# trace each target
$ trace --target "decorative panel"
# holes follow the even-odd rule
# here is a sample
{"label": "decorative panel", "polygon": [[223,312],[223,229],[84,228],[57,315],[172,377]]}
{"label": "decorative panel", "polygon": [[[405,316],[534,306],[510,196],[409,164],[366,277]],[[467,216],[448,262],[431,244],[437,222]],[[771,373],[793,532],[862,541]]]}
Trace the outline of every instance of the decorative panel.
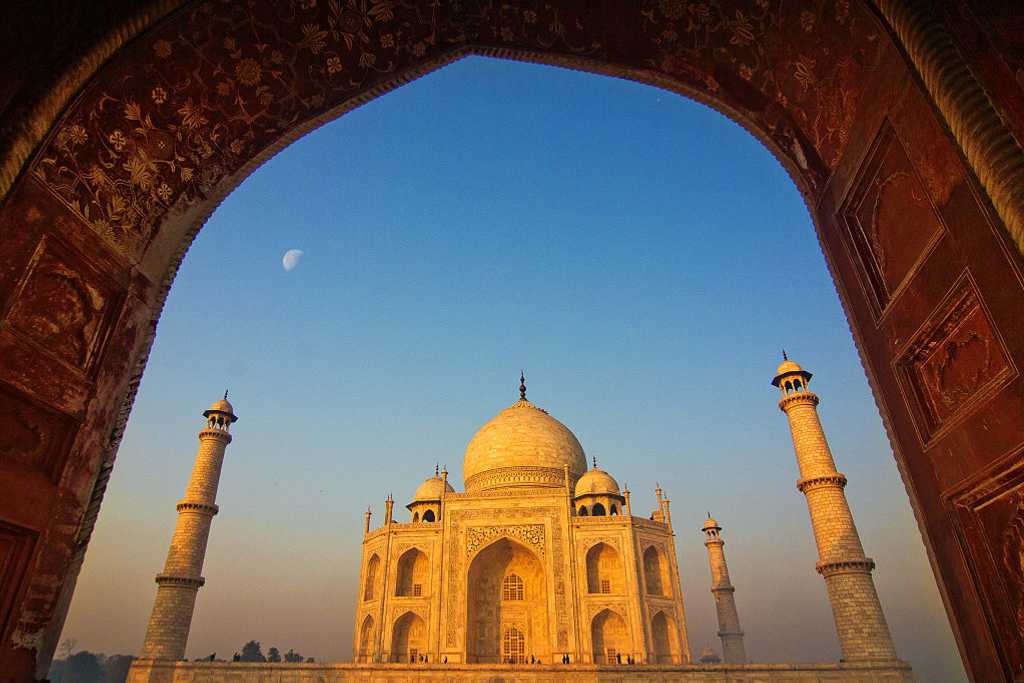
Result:
{"label": "decorative panel", "polygon": [[944,231],[937,212],[889,122],[885,120],[862,166],[852,190],[841,212],[846,231],[846,240],[852,252],[876,319],[884,312],[890,302],[896,298]]}
{"label": "decorative panel", "polygon": [[956,282],[950,292],[922,326],[895,362],[896,373],[904,392],[908,396],[912,414],[922,442],[926,445],[975,410],[999,388],[1016,375],[1015,371],[989,317],[980,302],[977,290],[966,272]]}
{"label": "decorative panel", "polygon": [[3,324],[8,326],[64,362],[86,373],[94,367],[122,298],[115,284],[51,234],[42,239],[21,282],[13,304]]}
{"label": "decorative panel", "polygon": [[19,598],[29,562],[37,540],[37,534],[30,530],[0,521],[0,619],[0,638],[7,641],[10,617],[15,613],[13,608]]}
{"label": "decorative panel", "polygon": [[44,407],[34,402],[15,390],[0,384],[0,467],[35,470],[44,473],[54,484],[59,480],[74,434],[76,423],[70,417]]}
{"label": "decorative panel", "polygon": [[965,546],[971,574],[978,589],[986,594],[983,601],[988,607],[988,617],[1003,638],[1004,648],[1000,654],[1006,667],[1012,671],[1024,671],[1024,453],[1018,452],[1005,460],[1011,465],[1000,473],[977,479],[950,500],[959,528],[961,543]]}

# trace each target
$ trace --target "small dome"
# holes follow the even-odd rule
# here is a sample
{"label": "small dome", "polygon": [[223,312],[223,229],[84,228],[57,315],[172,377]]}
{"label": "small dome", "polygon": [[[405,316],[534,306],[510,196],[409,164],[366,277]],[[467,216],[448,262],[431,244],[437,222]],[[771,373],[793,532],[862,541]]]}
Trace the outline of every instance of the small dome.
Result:
{"label": "small dome", "polygon": [[575,497],[591,494],[604,494],[619,495],[620,491],[616,480],[605,471],[596,468],[588,471],[579,479],[575,487]]}
{"label": "small dome", "polygon": [[702,528],[705,530],[719,528],[721,528],[715,519],[709,516],[705,521]]}
{"label": "small dome", "polygon": [[[587,469],[584,451],[574,434],[563,424],[524,398],[500,412],[480,429],[469,442],[464,457],[463,473],[467,491],[473,491],[512,485],[525,486],[538,485],[545,486],[561,486],[564,465],[569,468],[570,483],[579,478]],[[497,474],[498,469],[504,473],[491,479],[479,476],[488,473]]]}
{"label": "small dome", "polygon": [[435,475],[425,480],[417,489],[413,498],[413,502],[441,500],[443,491],[450,492],[454,492],[453,487],[445,481]]}
{"label": "small dome", "polygon": [[793,361],[786,359],[778,366],[776,375],[781,375],[796,372],[802,372],[802,367]]}
{"label": "small dome", "polygon": [[229,415],[232,422],[236,421],[237,417],[234,413],[232,404],[227,399],[227,395],[225,394],[224,398],[214,402],[209,409],[203,412],[204,417],[209,417],[210,414],[215,413],[221,413]]}
{"label": "small dome", "polygon": [[721,660],[715,651],[709,647],[704,647],[701,651],[699,658],[700,663],[720,663]]}

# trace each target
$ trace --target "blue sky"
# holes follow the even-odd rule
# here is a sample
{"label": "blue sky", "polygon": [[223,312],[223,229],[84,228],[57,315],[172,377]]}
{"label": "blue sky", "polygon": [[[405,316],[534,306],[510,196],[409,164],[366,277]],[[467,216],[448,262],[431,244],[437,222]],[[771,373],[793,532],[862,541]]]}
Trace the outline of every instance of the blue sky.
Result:
{"label": "blue sky", "polygon": [[[228,453],[188,655],[230,654],[251,638],[330,661],[349,658],[363,511],[372,504],[378,521],[389,491],[401,507],[440,461],[460,487],[462,451],[477,428],[516,399],[519,369],[525,368],[530,399],[569,426],[602,467],[631,488],[638,515],[653,507],[656,481],[670,496],[692,649],[719,648],[700,525],[707,509],[720,520],[750,656],[769,661],[838,659],[838,650],[822,580],[814,571],[816,552],[784,416],[769,383],[784,349],[814,374],[822,420],[840,468],[849,478],[848,495],[900,653],[928,681],[963,681],[964,676],[917,528],[810,218],[792,181],[764,147],[736,124],[702,105],[647,86],[542,66],[469,58],[403,87],[306,136],[258,169],[214,213],[191,248],[170,295],[63,637],[106,653],[137,652],[192,459],[201,411],[228,387],[240,418]],[[305,251],[297,269],[284,271],[281,256],[292,247]]]}

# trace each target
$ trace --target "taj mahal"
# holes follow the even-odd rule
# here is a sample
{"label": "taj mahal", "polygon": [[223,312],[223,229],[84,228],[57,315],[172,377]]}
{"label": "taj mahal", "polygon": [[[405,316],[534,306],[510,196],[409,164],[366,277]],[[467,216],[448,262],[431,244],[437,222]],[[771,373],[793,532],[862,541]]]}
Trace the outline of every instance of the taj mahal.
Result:
{"label": "taj mahal", "polygon": [[844,493],[847,480],[837,469],[817,414],[818,396],[809,389],[812,374],[786,357],[772,379],[790,427],[799,473],[797,488],[806,498],[819,555],[816,567],[825,584],[842,653],[841,661],[816,664],[762,664],[748,661],[735,593],[726,561],[721,526],[715,519],[687,520],[687,532],[703,531],[722,656],[707,648],[695,658],[690,651],[670,501],[656,485],[656,510],[634,511],[629,490],[587,456],[572,430],[527,398],[525,377],[520,374],[519,399],[484,424],[469,441],[463,459],[464,489],[458,491],[440,466],[414,492],[404,521],[396,519],[393,496],[387,495],[382,523],[375,527],[370,509],[364,512],[362,550],[354,616],[353,663],[299,664],[183,661],[212,520],[219,511],[215,499],[231,426],[238,418],[226,395],[205,411],[198,455],[185,496],[177,505],[178,521],[163,571],[156,577],[157,593],[140,656],[128,676],[133,683],[240,681],[461,681],[907,681],[914,680],[909,665],[898,659],[872,577],[875,562],[865,554]]}

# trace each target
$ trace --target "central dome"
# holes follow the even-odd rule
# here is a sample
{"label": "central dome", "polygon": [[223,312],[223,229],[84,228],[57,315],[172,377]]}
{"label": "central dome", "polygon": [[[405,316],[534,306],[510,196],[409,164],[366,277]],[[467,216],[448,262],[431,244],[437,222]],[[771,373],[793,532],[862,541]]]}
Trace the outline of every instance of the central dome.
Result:
{"label": "central dome", "polygon": [[471,440],[465,452],[463,469],[466,492],[476,492],[490,489],[523,486],[564,487],[564,467],[568,466],[571,487],[587,469],[584,451],[574,434],[564,425],[525,399],[521,399],[486,423]]}

